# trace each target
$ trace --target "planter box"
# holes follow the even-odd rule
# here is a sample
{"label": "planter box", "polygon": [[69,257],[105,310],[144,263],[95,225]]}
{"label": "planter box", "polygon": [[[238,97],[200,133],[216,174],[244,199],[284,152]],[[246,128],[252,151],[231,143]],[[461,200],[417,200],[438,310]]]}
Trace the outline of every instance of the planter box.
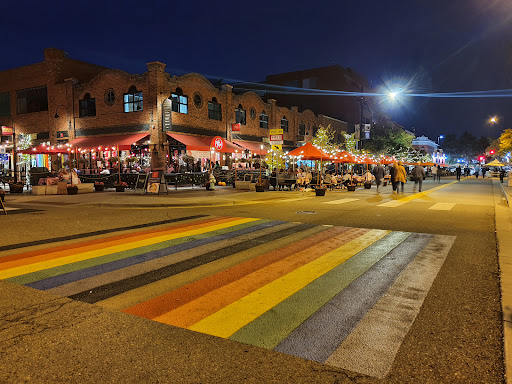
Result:
{"label": "planter box", "polygon": [[355,185],[348,185],[347,188],[348,191],[355,191],[356,187]]}
{"label": "planter box", "polygon": [[116,192],[123,192],[125,191],[125,187],[123,186],[116,186],[115,189],[116,187]]}
{"label": "planter box", "polygon": [[265,190],[265,186],[263,185],[255,185],[255,191],[258,192],[264,192]]}
{"label": "planter box", "polygon": [[46,195],[54,195],[58,194],[58,186],[56,185],[47,185],[46,188]]}
{"label": "planter box", "polygon": [[100,192],[104,191],[104,187],[106,186],[102,185],[95,185],[94,187],[95,191]]}
{"label": "planter box", "polygon": [[371,189],[371,185],[373,184],[370,183],[364,183],[364,188],[367,189]]}
{"label": "planter box", "polygon": [[23,186],[16,185],[10,184],[9,187],[10,193],[23,193]]}
{"label": "planter box", "polygon": [[315,191],[316,196],[325,196],[326,190],[327,189],[321,188],[316,188]]}
{"label": "planter box", "polygon": [[46,193],[46,185],[39,185],[37,186],[32,186],[32,194],[35,195],[45,195]]}
{"label": "planter box", "polygon": [[94,183],[83,183],[79,184],[75,184],[78,188],[78,192],[79,194],[84,193],[93,193],[94,191]]}
{"label": "planter box", "polygon": [[70,195],[76,195],[78,192],[78,188],[75,186],[70,186],[72,187],[67,187],[67,194]]}
{"label": "planter box", "polygon": [[250,190],[250,186],[251,182],[249,181],[238,181],[238,179],[235,183],[235,187],[238,189],[246,190]]}

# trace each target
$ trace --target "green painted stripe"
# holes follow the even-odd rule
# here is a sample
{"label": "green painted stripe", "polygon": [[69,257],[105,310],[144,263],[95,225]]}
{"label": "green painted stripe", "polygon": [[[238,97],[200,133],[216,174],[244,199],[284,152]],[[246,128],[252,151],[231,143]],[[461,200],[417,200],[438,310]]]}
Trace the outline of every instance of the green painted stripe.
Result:
{"label": "green painted stripe", "polygon": [[103,256],[64,265],[6,279],[8,281],[19,284],[26,284],[67,273],[77,271],[87,268],[103,264],[136,256],[145,253],[185,243],[232,232],[257,225],[270,221],[265,219],[255,221],[233,226],[202,234],[194,235],[136,248]]}
{"label": "green painted stripe", "polygon": [[265,348],[273,349],[295,329],[336,295],[402,242],[409,237],[411,233],[399,232],[392,232],[343,263],[306,286],[295,294],[277,305],[267,312],[233,334],[229,339]]}

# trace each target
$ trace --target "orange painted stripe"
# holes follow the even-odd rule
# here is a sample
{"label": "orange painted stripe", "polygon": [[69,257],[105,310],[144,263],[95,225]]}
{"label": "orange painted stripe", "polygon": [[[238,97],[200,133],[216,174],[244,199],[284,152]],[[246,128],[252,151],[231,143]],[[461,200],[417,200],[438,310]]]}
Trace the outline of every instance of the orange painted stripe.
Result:
{"label": "orange painted stripe", "polygon": [[[99,243],[95,241],[88,243],[83,243],[80,248],[64,249],[59,251],[47,250],[46,253],[34,256],[28,258],[18,259],[0,264],[0,270],[5,270],[17,267],[45,261],[52,260],[72,255],[76,253],[82,253],[96,250],[118,245],[125,245],[129,243],[133,243],[153,237],[184,232],[198,228],[204,228],[212,225],[212,220],[207,220],[199,224],[196,223],[184,225],[174,226],[170,229],[153,233],[138,234],[129,238],[119,238],[115,240],[103,241]],[[238,218],[221,218],[220,220],[216,220],[214,224],[229,223],[227,222],[238,220]]]}
{"label": "orange painted stripe", "polygon": [[257,271],[245,277],[230,284],[224,286],[201,297],[153,319],[156,321],[184,328],[190,327],[192,325],[264,286],[333,250],[355,239],[368,232],[370,230],[354,228],[320,243],[315,244],[314,252],[310,249],[303,250],[284,259],[260,269]]}
{"label": "orange painted stripe", "polygon": [[167,231],[168,230],[176,228],[182,228],[208,222],[212,222],[224,219],[226,217],[217,217],[215,218],[210,218],[198,220],[191,222],[168,226],[155,229],[140,231],[112,236],[93,240],[84,241],[76,243],[42,249],[0,257],[0,264],[6,262],[47,254],[50,252],[56,252],[65,250],[69,250],[95,244],[102,244],[121,239],[127,239],[141,235],[148,234],[155,234]]}
{"label": "orange painted stripe", "polygon": [[346,227],[334,227],[291,244],[264,254],[197,281],[184,286],[162,295],[123,310],[123,312],[150,319],[154,318],[181,306],[227,284],[239,279],[273,263],[312,247],[316,247],[316,244],[330,239],[348,230]]}

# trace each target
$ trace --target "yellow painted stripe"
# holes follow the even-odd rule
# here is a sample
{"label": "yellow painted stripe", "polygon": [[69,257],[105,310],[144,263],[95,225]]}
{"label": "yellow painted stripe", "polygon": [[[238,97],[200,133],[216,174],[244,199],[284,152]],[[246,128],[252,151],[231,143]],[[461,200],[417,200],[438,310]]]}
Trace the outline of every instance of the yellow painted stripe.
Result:
{"label": "yellow painted stripe", "polygon": [[247,218],[249,219],[240,219],[221,224],[206,227],[174,234],[170,234],[146,239],[136,242],[109,247],[103,249],[80,253],[56,259],[36,263],[0,271],[0,279],[4,279],[8,278],[64,265],[93,258],[98,257],[131,249],[150,245],[178,238],[201,234],[241,224],[259,220],[260,219]]}
{"label": "yellow painted stripe", "polygon": [[220,337],[227,338],[252,321],[311,282],[347,260],[351,257],[386,235],[390,231],[380,230],[373,230],[334,250],[255,291],[234,303],[192,325],[188,329]]}

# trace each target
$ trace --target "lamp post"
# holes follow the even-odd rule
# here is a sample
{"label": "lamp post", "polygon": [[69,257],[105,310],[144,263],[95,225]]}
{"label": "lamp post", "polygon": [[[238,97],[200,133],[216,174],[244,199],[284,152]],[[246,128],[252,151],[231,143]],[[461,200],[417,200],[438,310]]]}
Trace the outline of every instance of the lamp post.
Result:
{"label": "lamp post", "polygon": [[443,139],[444,139],[444,135],[439,135],[437,140],[437,144],[440,145],[440,140]]}
{"label": "lamp post", "polygon": [[[57,119],[61,116],[58,115],[58,111],[59,107],[63,107],[66,111],[68,115],[68,140],[69,142],[69,138],[71,129],[71,119],[68,108],[65,105],[61,104],[56,107],[55,112],[54,118]],[[69,152],[68,156],[69,166],[70,172],[72,168],[72,166],[71,155]],[[77,166],[78,168],[78,163]]]}

